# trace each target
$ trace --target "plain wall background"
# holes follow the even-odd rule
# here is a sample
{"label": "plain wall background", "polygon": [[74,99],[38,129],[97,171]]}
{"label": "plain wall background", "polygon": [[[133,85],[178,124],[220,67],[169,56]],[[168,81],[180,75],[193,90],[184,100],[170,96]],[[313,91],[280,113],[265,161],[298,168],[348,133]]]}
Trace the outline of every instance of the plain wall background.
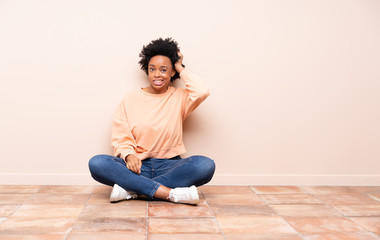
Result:
{"label": "plain wall background", "polygon": [[87,167],[88,159],[96,154],[104,153],[111,154],[110,139],[111,117],[126,91],[148,85],[146,77],[137,64],[142,46],[159,37],[172,37],[178,41],[184,55],[184,64],[192,71],[202,76],[211,89],[211,95],[185,122],[185,142],[189,155],[202,154],[215,159],[218,168],[212,184],[275,184],[380,185],[380,0],[260,0],[130,1],[75,0],[70,1],[26,0],[0,0],[0,148],[0,184],[94,184]]}

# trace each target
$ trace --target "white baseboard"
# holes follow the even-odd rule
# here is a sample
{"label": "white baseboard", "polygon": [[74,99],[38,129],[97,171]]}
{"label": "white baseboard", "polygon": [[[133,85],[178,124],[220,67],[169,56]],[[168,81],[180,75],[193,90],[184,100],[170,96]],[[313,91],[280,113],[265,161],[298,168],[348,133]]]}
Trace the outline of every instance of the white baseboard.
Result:
{"label": "white baseboard", "polygon": [[93,185],[97,182],[91,178],[90,174],[38,174],[32,173],[34,174],[0,174],[0,184],[5,185]]}
{"label": "white baseboard", "polygon": [[380,175],[253,175],[239,174],[241,175],[233,174],[219,174],[214,176],[213,180],[208,184],[215,185],[283,185],[322,185],[345,186],[380,186]]}
{"label": "white baseboard", "polygon": [[[258,175],[236,174],[216,174],[209,185],[323,185],[346,186],[380,186],[380,175]],[[90,174],[12,174],[0,174],[0,184],[3,185],[93,185],[98,183],[93,180]]]}

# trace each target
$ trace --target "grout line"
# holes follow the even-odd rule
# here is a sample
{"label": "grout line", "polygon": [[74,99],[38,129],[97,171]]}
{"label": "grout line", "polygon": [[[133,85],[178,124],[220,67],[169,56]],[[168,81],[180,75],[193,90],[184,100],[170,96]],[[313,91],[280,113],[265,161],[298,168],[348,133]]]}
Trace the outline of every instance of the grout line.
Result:
{"label": "grout line", "polygon": [[[380,200],[379,200],[374,196],[370,194],[367,194],[369,198],[370,198],[376,201],[380,202]],[[371,205],[372,205],[372,204],[371,203]]]}
{"label": "grout line", "polygon": [[359,224],[355,222],[355,221],[348,217],[347,216],[347,220],[349,220],[351,222],[360,229],[363,230],[365,231],[363,232],[370,232],[370,231],[363,227]]}
{"label": "grout line", "polygon": [[288,221],[273,208],[270,206],[266,199],[264,199],[266,205],[274,211],[280,218],[284,220],[284,221],[290,228],[294,230],[301,239],[304,239],[301,234],[301,233],[296,230]]}
{"label": "grout line", "polygon": [[328,207],[332,209],[336,212],[342,216],[324,216],[327,217],[333,217],[331,218],[338,217],[342,217],[346,218],[349,216],[347,216],[333,205],[327,203],[316,196],[317,195],[333,195],[331,194],[313,194],[302,187],[299,187],[304,191],[310,196],[315,199],[316,199],[321,202],[319,205],[323,205]]}
{"label": "grout line", "polygon": [[10,217],[20,209],[24,204],[23,203],[21,204],[15,204],[18,205],[16,209],[10,214],[8,214],[10,215],[6,217],[6,219]]}
{"label": "grout line", "polygon": [[[43,185],[39,185],[39,187],[37,191],[31,194],[30,195],[26,200],[26,201],[32,199],[34,196],[38,194],[40,190],[44,187]],[[25,201],[23,201],[21,205],[25,205]]]}
{"label": "grout line", "polygon": [[[65,240],[67,240],[71,233],[73,229],[77,224],[79,220],[79,217],[84,210],[88,204],[89,200],[90,200],[94,193],[95,187],[94,187],[91,193],[90,193],[88,198],[85,203],[84,203],[82,208],[80,212],[76,218],[75,217],[74,222],[72,226],[69,230],[64,239]],[[73,194],[71,193],[63,193],[66,194]],[[84,193],[79,193],[82,194]]]}
{"label": "grout line", "polygon": [[41,191],[42,190],[48,186],[46,185],[41,185],[41,186],[36,193],[40,193]]}
{"label": "grout line", "polygon": [[[326,218],[330,217],[334,217],[347,219],[362,231],[358,232],[352,232],[349,234],[358,234],[363,233],[369,234],[377,239],[380,239],[379,236],[357,223],[351,218],[356,217],[374,217],[372,216],[348,216],[335,207],[336,206],[325,201],[320,200],[317,196],[320,195],[330,195],[328,194],[318,194],[314,195],[304,189],[300,186],[298,186],[304,193],[301,195],[307,195],[321,202],[319,203],[307,204],[299,203],[299,205],[315,205],[326,206],[334,210],[342,216],[321,216]],[[301,233],[296,230],[285,218],[286,216],[281,215],[272,207],[278,204],[274,204],[270,205],[270,200],[265,199],[264,197],[266,194],[255,193],[252,186],[248,186],[253,193],[260,197],[262,202],[272,210],[277,216],[283,219],[290,228],[295,230],[295,234],[297,233],[301,239],[305,239],[309,233]],[[88,205],[90,200],[94,195],[94,188],[92,192],[88,194],[87,202],[79,205],[83,206],[79,214],[75,217],[69,217],[75,221],[72,226],[68,228],[63,239],[67,240],[80,219],[79,217]],[[211,213],[211,217],[206,217],[214,220],[218,227],[222,236],[226,240],[228,239],[224,233],[221,226],[216,218],[215,214],[212,209],[206,198],[204,193],[200,190],[200,195],[202,195],[207,206],[207,207]],[[155,218],[149,216],[149,207],[151,206],[147,200],[146,202],[146,240],[148,240],[150,236],[149,231],[149,222],[150,218]],[[0,218],[0,224],[8,219],[23,206],[26,205],[24,200],[24,202],[17,204],[12,205],[18,205],[14,211],[7,217]],[[48,186],[43,185],[42,184],[35,193],[31,193],[27,199],[30,199],[39,194],[40,190]],[[320,216],[303,216],[306,218],[320,218]],[[369,196],[369,193],[363,193],[353,189],[354,191],[362,194],[363,195]],[[348,204],[357,206],[356,205],[360,206],[360,204]],[[332,233],[341,234],[340,232],[330,232]],[[298,217],[286,217],[289,219]],[[284,203],[286,204],[281,205],[294,205]],[[188,217],[180,217],[183,218],[188,219]],[[76,194],[74,193],[65,193],[68,194]],[[60,194],[58,193],[50,193],[53,194]],[[167,217],[171,219],[173,217]]]}
{"label": "grout line", "polygon": [[9,218],[7,217],[0,217],[0,224]]}
{"label": "grout line", "polygon": [[[311,205],[323,205],[328,207],[332,209],[336,212],[342,215],[341,217],[349,221],[359,228],[360,229],[367,233],[372,233],[366,229],[363,227],[362,227],[350,218],[350,216],[348,216],[342,212],[333,205],[326,202],[322,200],[313,194],[309,192],[300,186],[297,186],[308,195],[316,199],[322,203],[318,204],[308,204]],[[286,219],[282,216],[269,205],[268,206],[270,207],[282,218],[295,230],[302,239],[306,239],[302,236],[307,235],[306,233],[304,234],[300,233],[289,224]],[[328,217],[335,218],[333,217],[340,218],[340,216],[339,216],[325,216],[323,217],[330,218]],[[304,217],[307,218],[320,218],[317,216],[312,217],[306,216]],[[332,194],[319,194],[322,195],[334,195]],[[357,232],[352,232],[355,233],[359,233]],[[289,204],[284,204],[287,205]],[[291,218],[293,217],[288,217]]]}
{"label": "grout line", "polygon": [[10,217],[12,217],[12,215],[16,213],[23,205],[26,205],[25,202],[26,201],[33,198],[40,190],[43,186],[44,185],[38,185],[39,187],[36,192],[32,193],[29,194],[29,193],[0,193],[0,197],[1,195],[2,194],[27,194],[31,196],[29,196],[21,202],[23,203],[15,204],[9,204],[12,205],[17,205],[17,208],[8,215],[10,216],[4,217],[6,218],[2,221],[0,223],[4,221]]}
{"label": "grout line", "polygon": [[202,190],[201,192],[203,197],[208,207],[212,214],[212,217],[215,221],[220,231],[220,232],[224,238],[226,240],[228,240],[223,231],[218,221],[217,220],[215,215],[212,209],[207,201],[207,200]]}
{"label": "grout line", "polygon": [[[94,193],[93,191],[95,190],[93,189],[94,190],[90,193],[88,198],[84,205],[86,205],[84,206],[88,205],[89,200],[90,200]],[[82,208],[82,210],[83,210],[83,209]]]}
{"label": "grout line", "polygon": [[327,217],[333,217],[331,218],[338,217],[342,217],[346,218],[349,216],[347,216],[333,205],[327,203],[319,198],[313,194],[310,193],[310,197],[311,196],[321,202],[322,203],[318,205],[323,205],[328,207],[332,209],[337,213],[341,215],[342,216],[324,216]]}
{"label": "grout line", "polygon": [[[71,227],[67,234],[65,236],[64,240],[67,240],[72,231],[73,227]],[[75,226],[75,225],[76,224],[72,225]],[[75,222],[76,222],[76,221],[75,220]]]}
{"label": "grout line", "polygon": [[371,231],[367,231],[367,233],[368,233],[374,237],[375,239],[375,237],[379,239],[380,239],[380,235],[377,234]]}
{"label": "grout line", "polygon": [[257,194],[264,202],[266,206],[267,206],[275,212],[280,218],[284,220],[284,221],[290,228],[294,230],[301,239],[305,239],[301,236],[303,235],[295,229],[288,221],[273,208],[271,206],[267,199],[266,199],[260,195],[265,195],[263,194]]}
{"label": "grout line", "polygon": [[254,189],[254,186],[248,186],[251,191],[255,194],[258,195]]}

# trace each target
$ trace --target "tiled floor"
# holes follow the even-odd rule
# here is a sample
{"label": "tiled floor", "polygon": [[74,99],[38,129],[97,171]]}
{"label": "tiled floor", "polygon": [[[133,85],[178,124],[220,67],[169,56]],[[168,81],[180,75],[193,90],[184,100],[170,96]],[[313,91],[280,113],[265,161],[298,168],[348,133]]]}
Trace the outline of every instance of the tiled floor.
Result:
{"label": "tiled floor", "polygon": [[207,240],[265,239],[284,240],[296,239],[319,240],[351,240],[356,239],[365,240],[380,239],[380,187],[341,187],[307,186],[206,186],[198,188],[201,196],[201,203],[197,206],[183,205],[160,201],[131,200],[112,204],[107,201],[112,188],[105,186],[14,186],[0,185],[0,240],[24,239],[31,240],[62,240],[93,239],[120,240],[125,239],[144,240]]}

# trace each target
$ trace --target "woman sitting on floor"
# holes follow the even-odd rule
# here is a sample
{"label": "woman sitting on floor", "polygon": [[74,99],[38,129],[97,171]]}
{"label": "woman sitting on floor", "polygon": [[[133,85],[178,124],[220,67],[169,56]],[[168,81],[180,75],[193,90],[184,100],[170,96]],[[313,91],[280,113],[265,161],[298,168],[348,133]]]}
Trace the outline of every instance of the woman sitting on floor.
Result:
{"label": "woman sitting on floor", "polygon": [[[182,128],[183,122],[209,95],[209,91],[202,80],[187,69],[182,64],[183,56],[180,52],[177,43],[170,38],[164,39],[160,38],[143,47],[140,55],[141,59],[139,63],[148,76],[149,86],[130,92],[124,97],[113,118],[112,131],[112,144],[114,151],[114,156],[106,155],[97,155],[90,159],[89,166],[92,177],[99,182],[113,187],[109,201],[114,202],[136,198],[138,193],[144,195],[151,199],[163,199],[179,203],[197,204],[199,200],[198,192],[196,186],[204,185],[212,179],[215,169],[214,161],[204,156],[193,156],[181,159],[180,155],[186,152],[182,138]],[[183,79],[187,89],[173,87],[169,84],[178,78]]]}

